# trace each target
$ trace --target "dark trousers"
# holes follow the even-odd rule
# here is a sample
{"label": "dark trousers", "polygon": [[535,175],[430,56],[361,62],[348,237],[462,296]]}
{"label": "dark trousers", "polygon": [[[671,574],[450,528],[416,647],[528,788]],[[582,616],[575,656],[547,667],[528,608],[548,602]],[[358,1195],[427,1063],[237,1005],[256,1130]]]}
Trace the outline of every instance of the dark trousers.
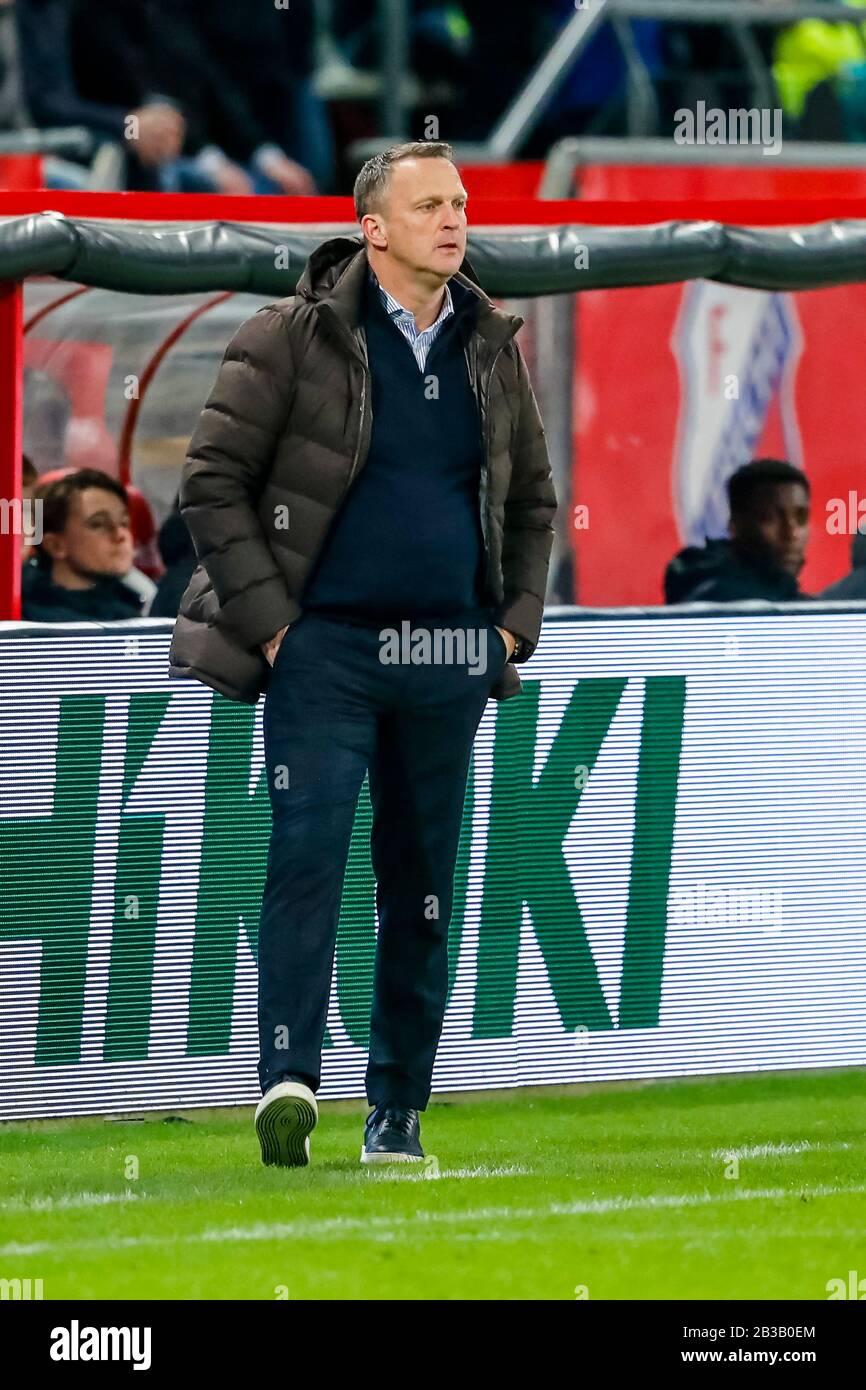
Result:
{"label": "dark trousers", "polygon": [[[305,612],[283,637],[271,675],[263,713],[264,744],[273,822],[259,929],[259,1080],[263,1091],[286,1075],[301,1076],[314,1091],[318,1086],[343,881],[358,796],[368,770],[373,815],[372,860],[377,886],[378,930],[366,1089],[370,1105],[388,1102],[422,1110],[427,1105],[447,994],[447,943],[457,849],[472,743],[492,686],[506,662],[506,647],[484,610],[436,621],[441,628],[473,627],[477,644],[466,661],[449,664],[388,664],[379,629]],[[412,622],[413,633],[434,624]]]}

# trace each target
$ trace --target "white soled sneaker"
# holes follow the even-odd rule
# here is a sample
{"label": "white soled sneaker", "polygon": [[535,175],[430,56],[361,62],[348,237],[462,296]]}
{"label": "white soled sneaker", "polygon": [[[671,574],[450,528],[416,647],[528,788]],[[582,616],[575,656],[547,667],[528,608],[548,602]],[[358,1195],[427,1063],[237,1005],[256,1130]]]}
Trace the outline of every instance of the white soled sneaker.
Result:
{"label": "white soled sneaker", "polygon": [[310,1146],[309,1135],[317,1124],[318,1114],[315,1096],[312,1090],[300,1081],[280,1081],[269,1088],[258,1105],[255,1114],[255,1127],[261,1146],[263,1164],[290,1167],[309,1165]]}

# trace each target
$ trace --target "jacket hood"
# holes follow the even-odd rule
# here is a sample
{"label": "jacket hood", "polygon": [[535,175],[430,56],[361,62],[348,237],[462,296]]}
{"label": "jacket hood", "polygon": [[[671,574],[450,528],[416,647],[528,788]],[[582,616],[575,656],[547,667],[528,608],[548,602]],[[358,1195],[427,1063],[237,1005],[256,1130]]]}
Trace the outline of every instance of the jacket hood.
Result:
{"label": "jacket hood", "polygon": [[363,237],[338,236],[322,243],[312,252],[297,283],[297,293],[308,299],[318,299],[331,290],[351,260],[363,247]]}

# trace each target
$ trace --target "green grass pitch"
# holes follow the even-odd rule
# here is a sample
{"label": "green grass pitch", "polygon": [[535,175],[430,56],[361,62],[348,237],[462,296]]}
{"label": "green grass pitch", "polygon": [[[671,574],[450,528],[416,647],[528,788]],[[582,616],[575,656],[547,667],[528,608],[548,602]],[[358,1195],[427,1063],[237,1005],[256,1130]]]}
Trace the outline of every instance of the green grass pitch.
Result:
{"label": "green grass pitch", "polygon": [[502,1092],[434,1099],[421,1121],[428,1164],[373,1172],[358,1165],[365,1103],[322,1103],[308,1169],[268,1170],[261,1165],[249,1107],[108,1120],[103,1117],[0,1125],[0,1278],[42,1279],[44,1299],[642,1299],[828,1299],[828,1281],[866,1273],[866,1071],[848,1069]]}

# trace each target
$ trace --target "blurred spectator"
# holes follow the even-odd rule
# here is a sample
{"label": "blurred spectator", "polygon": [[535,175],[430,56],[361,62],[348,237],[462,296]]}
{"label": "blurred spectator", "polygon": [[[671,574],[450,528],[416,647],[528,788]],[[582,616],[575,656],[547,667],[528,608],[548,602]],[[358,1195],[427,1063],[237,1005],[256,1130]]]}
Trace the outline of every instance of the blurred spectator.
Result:
{"label": "blurred spectator", "polygon": [[[471,119],[476,101],[484,106],[485,91],[476,91],[476,80],[486,88],[500,82],[495,109],[483,127],[484,134],[502,106],[508,87],[509,54],[517,54],[515,81],[527,72],[532,50],[531,36],[533,15],[525,11],[518,26],[503,25],[501,6],[495,8],[486,0],[465,0],[461,3],[443,3],[439,0],[408,0],[408,66],[420,83],[441,90],[443,85],[460,90],[460,99],[449,115],[449,123]],[[382,60],[381,12],[367,0],[342,0],[333,17],[340,50],[356,70],[375,70]],[[488,37],[496,43],[496,60],[491,73],[475,61],[476,37],[480,39],[482,59],[489,58]],[[474,20],[480,21],[476,36]]]}
{"label": "blurred spectator", "polygon": [[0,130],[5,132],[24,128],[30,124],[23,93],[13,5],[14,0],[0,0]]}
{"label": "blurred spectator", "polygon": [[[311,131],[319,130],[316,157],[323,177],[330,180],[333,155],[327,118],[305,85],[310,64],[312,35],[305,0],[294,0],[289,11],[277,10],[271,0],[254,0],[242,8],[230,0],[211,0],[206,7],[189,0],[137,0],[136,5],[118,5],[115,0],[75,0],[72,31],[74,71],[81,90],[93,99],[114,104],[158,90],[184,116],[184,144],[173,152],[181,157],[160,164],[157,186],[166,191],[313,194],[317,187],[309,171],[285,152],[287,142],[306,155],[312,150]],[[317,115],[325,129],[314,126]]]}
{"label": "blurred spectator", "polygon": [[176,497],[173,508],[163,523],[159,533],[159,548],[166,571],[159,581],[149,614],[153,617],[177,617],[181,599],[187,587],[198,562],[192,539],[179,510],[178,500]]}
{"label": "blurred spectator", "polygon": [[[133,557],[131,569],[122,576],[126,585],[139,595],[143,603],[142,616],[147,616],[157,588],[154,576],[161,574],[162,566],[157,556],[153,555],[155,544],[155,525],[150,505],[143,493],[131,483],[124,489],[133,544]],[[63,467],[47,471],[42,475],[41,486],[45,487],[80,470],[70,467]],[[101,478],[107,476],[102,469],[88,470]],[[149,562],[155,558],[156,566]]]}
{"label": "blurred spectator", "polygon": [[824,589],[819,597],[839,600],[848,599],[853,600],[866,599],[866,530],[861,529],[853,538],[851,550],[852,571],[840,580]]}
{"label": "blurred spectator", "polygon": [[786,461],[760,458],[741,467],[729,478],[727,488],[730,507],[729,540],[709,540],[705,547],[686,547],[669,564],[663,577],[666,604],[684,602],[724,602],[748,599],[790,601],[811,596],[801,594],[797,578],[804,564],[809,532],[810,486],[804,473]]}
{"label": "blurred spectator", "polygon": [[[196,0],[169,0],[173,10],[178,3],[188,7],[191,27],[199,29],[202,44],[218,70],[213,96],[209,94],[210,138],[229,155],[252,171],[263,191],[307,196],[333,190],[335,157],[333,136],[326,106],[314,91],[314,6],[311,0],[291,0],[291,6],[278,9],[271,0],[249,0],[242,6],[235,0],[212,0],[204,7]],[[237,122],[238,100],[245,102],[243,128]],[[224,96],[224,86],[240,94],[230,105]]]}
{"label": "blurred spectator", "polygon": [[132,569],[133,545],[126,489],[116,480],[94,469],[80,469],[40,484],[35,493],[42,501],[42,539],[36,547],[36,558],[29,560],[22,568],[22,619],[31,621],[64,622],[85,620],[106,621],[142,617],[142,596],[122,580]]}
{"label": "blurred spectator", "polygon": [[[547,105],[542,121],[526,145],[525,155],[531,158],[543,158],[552,143],[566,136],[581,134],[626,134],[626,101],[628,70],[616,32],[610,24],[604,22],[590,38],[585,48]],[[662,26],[654,19],[637,19],[630,22],[630,30],[635,49],[652,78],[662,71]],[[547,15],[548,26],[544,48],[550,47],[575,12],[574,0],[548,0],[542,9]]]}
{"label": "blurred spectator", "polygon": [[[123,145],[129,161],[129,186],[135,188],[158,188],[158,167],[177,158],[184,140],[185,122],[177,107],[153,89],[147,61],[148,47],[143,38],[141,50],[131,42],[116,73],[111,97],[101,98],[82,90],[73,62],[72,27],[75,0],[15,0],[24,95],[36,126],[84,126],[93,134],[94,146],[109,141]],[[141,28],[143,4],[117,5],[114,10],[135,17]],[[137,139],[127,139],[129,116],[137,118]]]}
{"label": "blurred spectator", "polygon": [[[24,96],[24,81],[19,49],[18,27],[16,21],[15,0],[0,0],[0,131],[7,133],[33,129],[38,124],[29,111]],[[89,169],[83,164],[52,154],[43,154],[41,158],[43,187],[52,189],[87,188],[89,181]]]}
{"label": "blurred spectator", "polygon": [[[471,58],[468,80],[463,89],[463,100],[449,119],[449,127],[459,139],[482,140],[488,137],[494,125],[514,98],[537,60],[553,39],[546,25],[546,14],[549,6],[541,5],[523,9],[519,23],[503,23],[503,7],[498,0],[463,0]],[[350,56],[356,64],[360,61],[349,48]]]}
{"label": "blurred spectator", "polygon": [[[772,51],[772,71],[784,113],[800,138],[856,141],[866,139],[866,32],[862,23],[829,22],[813,16],[786,27],[775,36]],[[843,0],[852,10],[863,9],[866,0]]]}

